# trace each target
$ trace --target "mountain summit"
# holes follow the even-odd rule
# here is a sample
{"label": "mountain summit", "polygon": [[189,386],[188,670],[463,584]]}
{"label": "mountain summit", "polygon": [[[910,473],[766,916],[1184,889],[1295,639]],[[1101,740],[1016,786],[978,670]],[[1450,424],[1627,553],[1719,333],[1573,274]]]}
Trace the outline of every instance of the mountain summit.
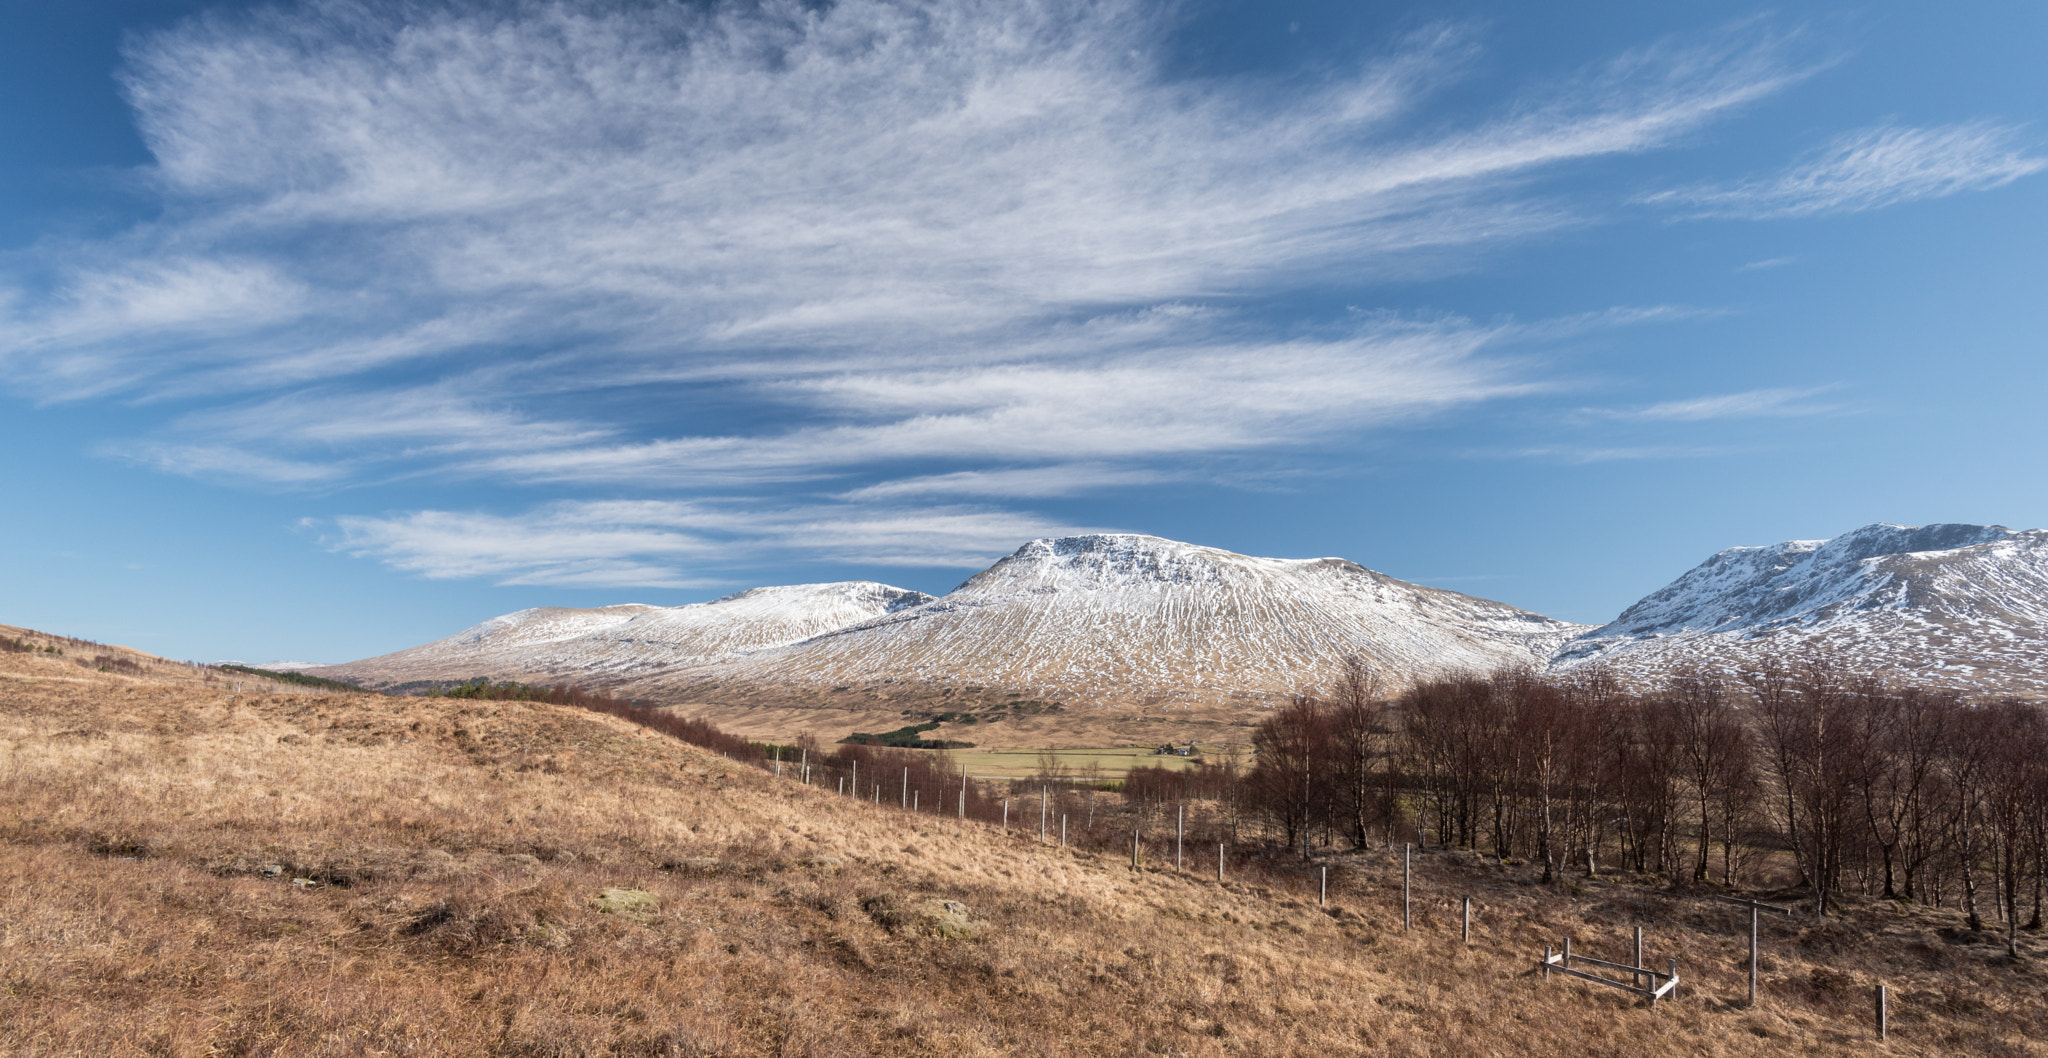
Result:
{"label": "mountain summit", "polygon": [[2039,693],[2048,682],[2048,531],[2015,531],[1999,526],[1942,524],[1914,527],[1879,523],[1831,539],[1725,549],[1625,611],[1620,617],[1565,644],[1554,662],[1561,668],[1601,660],[1625,672],[1648,674],[1696,664],[1718,669],[1754,665],[1771,656],[1792,656],[1810,645],[1826,647],[1858,671],[1893,675],[1977,690]]}

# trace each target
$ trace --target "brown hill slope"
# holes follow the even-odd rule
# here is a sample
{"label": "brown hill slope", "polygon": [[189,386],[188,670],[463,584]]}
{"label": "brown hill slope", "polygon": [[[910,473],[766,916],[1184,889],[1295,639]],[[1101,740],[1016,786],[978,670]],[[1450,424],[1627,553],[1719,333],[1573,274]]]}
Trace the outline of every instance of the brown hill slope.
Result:
{"label": "brown hill slope", "polygon": [[[253,694],[91,671],[57,680],[25,654],[0,658],[0,1052],[27,1054],[1190,1054],[1866,1055],[1868,985],[1880,975],[1895,987],[1893,1054],[2048,1054],[2030,1035],[2048,1016],[2035,963],[2003,964],[1984,946],[1938,938],[1952,916],[1867,907],[1831,924],[1773,925],[1764,1009],[1740,1010],[1738,911],[1614,882],[1550,890],[1528,884],[1527,871],[1452,854],[1418,856],[1417,930],[1401,933],[1396,858],[1382,851],[1333,858],[1332,909],[1319,909],[1304,876],[1242,869],[1229,886],[1157,865],[1133,872],[1122,857],[1035,846],[1030,835],[855,801],[764,774],[607,717],[559,706],[347,695]],[[1674,952],[1687,979],[1676,1001],[1651,1010],[1529,971],[1537,951],[1569,931],[1583,951],[1614,956],[1636,923],[1649,926],[1653,963]],[[919,928],[922,907],[956,900],[974,936],[947,938]],[[1470,892],[1479,906],[1472,947],[1457,943],[1455,898]]]}
{"label": "brown hill slope", "polygon": [[292,689],[292,685],[254,675],[168,659],[128,647],[101,643],[8,625],[0,625],[0,658],[9,659],[6,671],[17,676],[33,675],[45,681],[92,683],[117,683],[136,680],[187,687],[222,688],[241,691],[282,691]]}

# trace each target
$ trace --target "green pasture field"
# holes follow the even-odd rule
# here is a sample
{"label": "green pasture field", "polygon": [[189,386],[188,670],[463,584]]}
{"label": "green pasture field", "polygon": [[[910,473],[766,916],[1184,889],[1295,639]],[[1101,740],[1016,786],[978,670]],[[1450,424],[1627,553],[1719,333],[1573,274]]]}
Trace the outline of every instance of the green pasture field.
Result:
{"label": "green pasture field", "polygon": [[1179,769],[1188,767],[1200,760],[1220,761],[1224,750],[1220,744],[1197,743],[1203,757],[1185,758],[1169,755],[1154,755],[1154,746],[1133,746],[1055,750],[1051,751],[958,749],[950,751],[953,758],[973,776],[987,778],[1021,778],[1038,775],[1041,770],[1040,755],[1049,752],[1074,780],[1090,777],[1087,770],[1092,764],[1103,781],[1119,779],[1134,767],[1157,766]]}

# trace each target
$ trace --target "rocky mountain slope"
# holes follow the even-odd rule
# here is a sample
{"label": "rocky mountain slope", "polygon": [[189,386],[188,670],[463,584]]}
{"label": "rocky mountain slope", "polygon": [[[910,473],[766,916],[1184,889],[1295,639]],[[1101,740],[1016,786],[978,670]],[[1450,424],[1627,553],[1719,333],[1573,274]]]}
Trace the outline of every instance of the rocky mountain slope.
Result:
{"label": "rocky mountain slope", "polygon": [[[681,700],[718,686],[777,685],[826,689],[868,684],[990,685],[1084,703],[1241,703],[1271,700],[1328,679],[1338,657],[1357,651],[1400,681],[1413,675],[1466,666],[1542,663],[1559,644],[1584,628],[1482,599],[1396,580],[1342,559],[1272,560],[1134,534],[1034,540],[939,600],[874,584],[762,588],[698,606],[523,610],[420,648],[308,672],[377,686],[477,676],[604,685],[640,697]],[[845,592],[864,592],[855,606],[821,606]]]}
{"label": "rocky mountain slope", "polygon": [[1982,692],[2037,694],[2048,690],[2048,531],[2013,531],[2000,526],[1944,524],[1914,527],[1875,523],[1834,539],[1726,549],[1626,610],[1618,619],[1566,642],[1553,663],[1563,669],[1599,660],[1627,673],[1647,676],[1695,664],[1723,670],[1753,666],[1772,656],[1792,657],[1809,646],[1826,647],[1857,671],[1877,672]]}
{"label": "rocky mountain slope", "polygon": [[543,683],[559,681],[601,686],[678,669],[692,669],[738,654],[786,645],[931,600],[929,595],[873,582],[860,581],[754,588],[705,603],[668,607],[632,604],[589,609],[542,607],[505,614],[429,644],[345,664],[307,668],[306,674],[382,688],[417,681],[462,680],[480,676]]}

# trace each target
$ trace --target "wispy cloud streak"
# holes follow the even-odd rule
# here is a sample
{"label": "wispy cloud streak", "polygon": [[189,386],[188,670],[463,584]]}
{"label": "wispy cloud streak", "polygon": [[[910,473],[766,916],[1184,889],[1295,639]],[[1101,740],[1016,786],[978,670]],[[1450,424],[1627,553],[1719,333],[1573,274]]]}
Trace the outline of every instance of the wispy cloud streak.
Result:
{"label": "wispy cloud streak", "polygon": [[1735,393],[1666,401],[1631,409],[1585,409],[1583,413],[1594,417],[1645,422],[1700,422],[1725,419],[1754,418],[1785,418],[1837,414],[1847,409],[1840,403],[1814,402],[1810,398],[1836,390],[1837,385],[1807,388],[1768,388]]}
{"label": "wispy cloud streak", "polygon": [[577,587],[692,588],[723,585],[716,571],[749,562],[801,560],[898,566],[966,568],[986,564],[1028,538],[1087,530],[1025,514],[963,506],[883,507],[837,504],[799,506],[671,501],[568,501],[512,515],[427,510],[386,517],[350,516],[336,520],[341,536],[330,543],[336,550],[382,560],[394,567],[437,579],[487,577],[502,584]]}
{"label": "wispy cloud streak", "polygon": [[1704,186],[1666,191],[1649,196],[1645,201],[1679,207],[1699,216],[1721,216],[1763,219],[1865,211],[1917,200],[1994,189],[2048,168],[2048,158],[2032,155],[2016,144],[2020,130],[1983,121],[1932,128],[1877,127],[1846,134],[1776,177],[1728,186]]}

